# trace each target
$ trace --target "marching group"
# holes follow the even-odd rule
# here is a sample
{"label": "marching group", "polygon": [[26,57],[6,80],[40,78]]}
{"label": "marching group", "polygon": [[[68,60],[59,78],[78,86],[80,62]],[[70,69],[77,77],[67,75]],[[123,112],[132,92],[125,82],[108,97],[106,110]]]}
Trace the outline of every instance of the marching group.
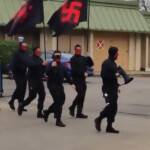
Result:
{"label": "marching group", "polygon": [[[89,117],[82,112],[83,108],[86,91],[87,87],[86,82],[86,78],[88,75],[86,71],[88,66],[93,66],[94,64],[92,60],[87,57],[81,55],[82,48],[78,43],[75,47],[75,53],[70,60],[71,70],[71,77],[68,73],[65,67],[61,62],[61,51],[57,50],[53,52],[53,61],[49,64],[45,61],[40,58],[40,48],[36,47],[33,48],[32,56],[29,56],[26,51],[26,43],[20,41],[18,51],[15,52],[12,61],[13,70],[14,78],[16,84],[16,88],[8,104],[12,110],[15,110],[14,102],[17,98],[19,103],[17,112],[20,117],[24,111],[28,111],[24,108],[28,105],[35,99],[38,93],[37,118],[43,118],[46,123],[50,114],[54,112],[54,117],[56,120],[56,126],[65,127],[65,124],[62,122],[61,117],[63,106],[65,102],[65,94],[64,90],[63,83],[64,78],[66,78],[68,82],[77,93],[77,95],[69,108],[69,113],[73,118],[75,115],[75,108],[77,108],[76,118],[80,118],[85,119]],[[119,85],[117,79],[120,75],[117,70],[117,66],[115,62],[118,56],[118,47],[110,47],[108,51],[109,57],[103,62],[101,71],[101,75],[103,83],[102,90],[106,103],[106,107],[101,111],[99,116],[94,120],[97,131],[101,131],[101,123],[102,119],[107,118],[108,123],[106,128],[106,132],[113,133],[118,133],[120,132],[112,127],[112,123],[114,122],[117,111],[117,103],[119,88],[118,90]],[[51,95],[53,99],[53,103],[49,107],[47,110],[43,110],[44,102],[46,94],[42,78],[44,74],[47,78],[47,86]],[[27,81],[28,79],[29,91],[29,96],[24,100],[26,89]]]}

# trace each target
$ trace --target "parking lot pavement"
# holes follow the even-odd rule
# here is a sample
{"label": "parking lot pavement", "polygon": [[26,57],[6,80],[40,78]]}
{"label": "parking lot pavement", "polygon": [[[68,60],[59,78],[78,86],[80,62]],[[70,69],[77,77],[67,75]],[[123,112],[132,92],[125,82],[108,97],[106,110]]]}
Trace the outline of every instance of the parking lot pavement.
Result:
{"label": "parking lot pavement", "polygon": [[[87,81],[88,88],[84,108],[84,113],[89,116],[87,120],[78,119],[70,117],[68,112],[68,108],[76,94],[74,90],[70,88],[70,85],[64,84],[66,95],[66,102],[64,106],[62,118],[67,127],[63,128],[55,127],[55,121],[53,115],[54,114],[50,115],[48,123],[46,123],[41,119],[36,119],[37,105],[37,100],[34,101],[27,107],[28,111],[23,113],[21,117],[17,115],[17,111],[12,111],[8,106],[8,102],[15,86],[13,80],[4,80],[4,98],[1,98],[0,103],[0,150],[45,150],[49,149],[54,150],[110,150],[149,150],[150,146],[150,129],[149,131],[150,119],[149,115],[150,109],[150,100],[149,89],[150,83],[150,78],[135,78],[133,83],[123,87],[121,87],[121,93],[119,97],[119,112],[116,117],[116,122],[115,120],[114,127],[120,131],[120,135],[109,134],[105,132],[106,124],[106,118],[102,123],[102,132],[98,133],[94,126],[94,119],[98,116],[99,112],[105,105],[102,96],[100,88],[101,88],[101,82],[97,76],[93,78],[89,78]],[[44,107],[47,108],[52,102],[51,96],[46,88],[46,94],[47,94]],[[15,103],[17,109],[17,100]],[[26,96],[29,95],[27,91]],[[44,82],[45,86],[46,87],[46,82]]]}

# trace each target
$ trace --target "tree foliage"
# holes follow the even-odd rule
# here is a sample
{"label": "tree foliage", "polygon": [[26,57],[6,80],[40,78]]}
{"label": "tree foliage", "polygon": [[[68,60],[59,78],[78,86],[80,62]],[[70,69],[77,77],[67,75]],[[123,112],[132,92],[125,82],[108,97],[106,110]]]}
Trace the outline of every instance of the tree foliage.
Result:
{"label": "tree foliage", "polygon": [[[5,73],[6,73],[7,68],[7,64],[11,62],[13,54],[17,49],[18,51],[18,42],[7,41],[3,40],[4,41],[0,41],[0,57],[2,64],[2,72]],[[29,51],[30,47],[30,46],[28,46],[27,49],[28,53],[30,50]]]}
{"label": "tree foliage", "polygon": [[150,12],[150,0],[139,0],[139,10],[144,11],[146,11]]}

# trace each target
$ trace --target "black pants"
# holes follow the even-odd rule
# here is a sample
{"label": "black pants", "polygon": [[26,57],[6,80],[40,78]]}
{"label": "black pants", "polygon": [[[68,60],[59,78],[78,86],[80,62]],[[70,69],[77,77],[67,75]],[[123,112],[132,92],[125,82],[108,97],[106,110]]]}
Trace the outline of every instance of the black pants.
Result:
{"label": "black pants", "polygon": [[11,102],[12,101],[13,103],[15,99],[18,99],[18,102],[21,103],[24,101],[24,98],[26,90],[26,83],[27,85],[26,75],[22,75],[14,74],[14,79],[16,84],[16,88],[12,96]]}
{"label": "black pants", "polygon": [[86,91],[87,88],[85,80],[77,80],[79,81],[74,80],[74,82],[76,86],[77,95],[72,104],[72,106],[74,109],[77,105],[77,114],[83,113],[82,112],[82,111],[84,103]]}
{"label": "black pants", "polygon": [[48,111],[48,113],[54,113],[55,117],[55,118],[60,119],[61,117],[62,111],[62,107],[65,101],[65,97],[64,88],[62,85],[57,85],[51,84],[53,85],[48,85],[48,86],[50,93],[52,96],[54,102],[53,103],[49,108]]}
{"label": "black pants", "polygon": [[103,111],[100,112],[100,119],[102,119],[106,117],[107,117],[108,124],[112,124],[115,120],[116,112],[117,114],[117,110],[118,104],[117,106],[118,93],[118,89],[114,89],[116,88],[109,90],[109,92],[107,92],[107,93],[103,91],[103,93],[106,103],[106,105]]}
{"label": "black pants", "polygon": [[23,105],[24,107],[28,105],[35,99],[37,94],[38,94],[39,98],[38,99],[38,103],[37,108],[40,112],[41,111],[43,110],[43,106],[45,98],[45,90],[44,85],[42,79],[30,79],[28,80],[29,84],[29,95],[25,101],[24,100]]}

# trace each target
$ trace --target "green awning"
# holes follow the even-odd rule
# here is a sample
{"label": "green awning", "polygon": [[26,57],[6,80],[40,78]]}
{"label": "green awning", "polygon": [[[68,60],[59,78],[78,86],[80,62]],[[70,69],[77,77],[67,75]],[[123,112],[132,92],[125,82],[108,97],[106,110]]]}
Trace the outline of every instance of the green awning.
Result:
{"label": "green awning", "polygon": [[[103,31],[125,32],[133,32],[150,33],[150,24],[148,19],[138,10],[132,7],[127,7],[115,4],[115,5],[99,3],[99,5],[97,5],[97,3],[92,2],[90,8],[90,30]],[[20,7],[22,5],[23,1],[19,0],[0,0],[0,26],[5,26],[10,19],[13,15]],[[49,19],[56,10],[61,6],[63,2],[51,1],[44,1],[44,15],[46,26]],[[79,24],[79,26],[75,29],[87,29],[87,22],[83,22]],[[41,24],[37,27],[42,27],[43,25]]]}

